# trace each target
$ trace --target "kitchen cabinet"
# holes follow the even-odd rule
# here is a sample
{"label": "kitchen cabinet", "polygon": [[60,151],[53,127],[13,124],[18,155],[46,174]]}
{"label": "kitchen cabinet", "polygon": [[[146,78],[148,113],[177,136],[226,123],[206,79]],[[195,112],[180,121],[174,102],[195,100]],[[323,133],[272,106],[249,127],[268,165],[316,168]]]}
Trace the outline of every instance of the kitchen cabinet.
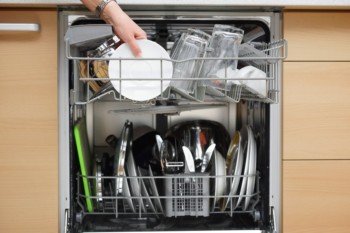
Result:
{"label": "kitchen cabinet", "polygon": [[282,202],[283,210],[282,224],[284,233],[329,232],[349,232],[350,226],[349,222],[350,216],[348,209],[350,205],[350,188],[349,184],[350,172],[350,151],[348,147],[350,133],[350,107],[350,47],[347,41],[350,35],[350,11],[286,11],[284,15],[284,37],[289,39],[289,58],[284,62],[282,95],[283,117],[283,169]]}
{"label": "kitchen cabinet", "polygon": [[[350,34],[350,11],[289,11],[284,14],[284,36],[289,42],[289,55],[284,65],[283,96],[283,227],[284,233],[325,232],[348,232],[350,215],[347,210],[350,205],[350,152],[347,145],[350,131],[349,115],[350,45],[348,41]],[[58,204],[57,87],[57,13],[55,9],[10,9],[0,9],[0,23],[39,23],[41,27],[40,32],[0,32],[1,69],[0,82],[0,185],[1,189],[0,200],[0,232],[56,233],[58,228]]]}
{"label": "kitchen cabinet", "polygon": [[284,13],[284,38],[287,38],[289,43],[288,50],[289,52],[287,61],[350,61],[350,44],[349,42],[350,28],[349,24],[350,20],[350,11],[293,11]]}
{"label": "kitchen cabinet", "polygon": [[284,65],[284,93],[283,91],[284,116],[283,159],[350,159],[350,149],[349,145],[350,131],[350,62],[286,62]]}
{"label": "kitchen cabinet", "polygon": [[350,160],[315,160],[311,161],[283,161],[283,188],[284,192],[283,199],[283,223],[284,233],[309,233],[313,232],[322,233],[344,233],[349,232],[350,226],[350,215],[348,210],[350,206]]}
{"label": "kitchen cabinet", "polygon": [[40,25],[40,32],[0,31],[0,68],[1,72],[0,81],[0,161],[0,232],[13,233],[21,232],[34,233],[56,233],[58,228],[58,175],[57,88],[57,14],[55,9],[50,10],[44,9],[37,10],[27,9],[9,9],[2,8],[0,12],[0,23],[34,23]]}

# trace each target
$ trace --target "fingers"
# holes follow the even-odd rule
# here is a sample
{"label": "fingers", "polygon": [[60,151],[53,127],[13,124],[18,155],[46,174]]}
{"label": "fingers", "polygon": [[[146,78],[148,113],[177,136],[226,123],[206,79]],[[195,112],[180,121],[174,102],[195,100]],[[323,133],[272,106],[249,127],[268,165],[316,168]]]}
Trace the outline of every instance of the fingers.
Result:
{"label": "fingers", "polygon": [[133,39],[130,40],[126,42],[129,46],[132,52],[136,58],[141,58],[142,56],[142,52],[136,41],[137,40],[133,38]]}
{"label": "fingers", "polygon": [[142,29],[138,29],[140,30],[136,33],[135,34],[135,38],[138,39],[147,39],[147,36],[146,31],[145,33]]}
{"label": "fingers", "polygon": [[142,52],[136,40],[137,39],[147,39],[147,36],[145,32],[140,28],[136,28],[135,32],[134,32],[132,37],[127,40],[129,41],[125,41],[129,46],[130,47],[132,52],[136,58],[141,58],[142,56]]}

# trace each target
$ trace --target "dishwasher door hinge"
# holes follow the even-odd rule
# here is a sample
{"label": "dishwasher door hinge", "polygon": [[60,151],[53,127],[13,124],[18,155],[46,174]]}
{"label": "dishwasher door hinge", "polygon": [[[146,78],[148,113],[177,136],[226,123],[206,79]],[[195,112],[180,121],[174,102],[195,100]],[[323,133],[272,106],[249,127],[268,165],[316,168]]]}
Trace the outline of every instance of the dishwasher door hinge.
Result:
{"label": "dishwasher door hinge", "polygon": [[276,228],[276,220],[274,206],[271,206],[270,209],[270,232],[273,233],[277,233]]}
{"label": "dishwasher door hinge", "polygon": [[68,209],[66,209],[65,212],[64,227],[64,231],[62,232],[67,233],[69,232],[70,225],[69,227],[69,221],[70,223],[69,218]]}

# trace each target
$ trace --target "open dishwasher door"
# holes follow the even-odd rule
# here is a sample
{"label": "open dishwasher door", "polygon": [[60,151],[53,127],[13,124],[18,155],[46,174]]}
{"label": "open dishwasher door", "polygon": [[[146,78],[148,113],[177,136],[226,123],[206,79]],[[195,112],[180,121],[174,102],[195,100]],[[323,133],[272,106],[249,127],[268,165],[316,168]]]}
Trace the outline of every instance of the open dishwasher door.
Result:
{"label": "open dishwasher door", "polygon": [[[281,85],[281,61],[286,54],[286,41],[281,40],[281,16],[279,12],[267,12],[224,9],[206,9],[147,10],[129,11],[129,15],[147,32],[148,38],[160,45],[171,55],[174,44],[188,28],[198,29],[210,34],[213,27],[218,24],[234,26],[243,30],[244,34],[241,44],[237,68],[242,69],[247,66],[252,66],[264,72],[265,94],[261,93],[248,83],[255,80],[245,77],[231,81],[226,75],[221,79],[234,82],[227,91],[215,92],[204,85],[197,85],[192,93],[184,93],[173,87],[163,88],[164,80],[158,78],[162,92],[157,97],[144,101],[131,100],[119,93],[109,80],[108,70],[110,61],[124,62],[119,58],[111,59],[110,54],[115,50],[118,39],[113,36],[111,27],[85,11],[63,8],[60,12],[59,102],[60,220],[60,232],[136,232],[140,231],[179,232],[199,231],[280,232],[281,132],[281,110],[279,101]],[[165,62],[176,63],[180,61],[158,59],[160,66]],[[200,84],[200,77],[190,77]],[[119,81],[123,85],[122,76]]]}

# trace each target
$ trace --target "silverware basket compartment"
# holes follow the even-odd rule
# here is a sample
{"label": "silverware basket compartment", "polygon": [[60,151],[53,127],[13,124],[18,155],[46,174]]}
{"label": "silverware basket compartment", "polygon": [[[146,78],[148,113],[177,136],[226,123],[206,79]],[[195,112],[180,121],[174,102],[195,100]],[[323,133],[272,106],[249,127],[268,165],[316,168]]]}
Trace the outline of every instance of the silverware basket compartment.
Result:
{"label": "silverware basket compartment", "polygon": [[181,175],[173,175],[168,178],[170,179],[165,179],[165,196],[173,197],[165,200],[165,216],[170,217],[175,216],[209,216],[209,175],[200,173],[195,173],[187,176]]}

